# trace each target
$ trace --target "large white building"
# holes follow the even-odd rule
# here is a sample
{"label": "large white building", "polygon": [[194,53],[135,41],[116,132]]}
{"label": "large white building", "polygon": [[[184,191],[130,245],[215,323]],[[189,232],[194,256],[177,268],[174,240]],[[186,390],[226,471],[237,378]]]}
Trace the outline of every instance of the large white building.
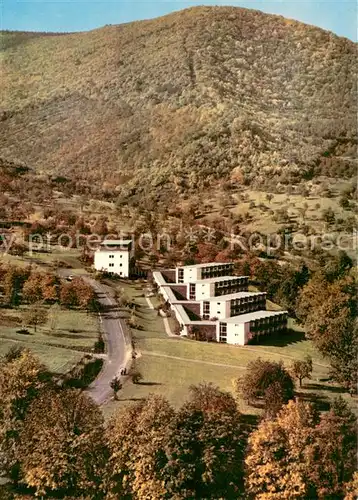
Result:
{"label": "large white building", "polygon": [[266,311],[266,292],[248,292],[248,276],[232,276],[233,270],[233,264],[221,263],[207,263],[196,265],[184,266],[169,270],[157,271],[153,273],[153,278],[166,302],[170,304],[172,311],[180,326],[180,335],[185,336],[192,335],[193,330],[200,337],[215,339],[218,342],[241,345],[253,342],[258,342],[261,337],[276,332],[285,332],[287,325],[288,311]]}
{"label": "large white building", "polygon": [[130,263],[132,256],[132,240],[104,240],[94,254],[94,266],[96,270],[115,274],[121,277],[129,277],[130,273]]}

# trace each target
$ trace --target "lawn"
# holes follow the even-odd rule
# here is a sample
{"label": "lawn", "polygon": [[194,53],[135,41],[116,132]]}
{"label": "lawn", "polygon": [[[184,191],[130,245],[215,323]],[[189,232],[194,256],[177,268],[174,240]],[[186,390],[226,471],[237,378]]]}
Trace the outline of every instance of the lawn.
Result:
{"label": "lawn", "polygon": [[8,254],[1,254],[1,262],[9,262],[22,267],[30,264],[46,270],[50,267],[56,267],[60,261],[63,265],[73,269],[72,270],[73,274],[76,274],[85,272],[82,264],[79,259],[80,255],[79,251],[58,246],[52,246],[49,252],[38,252],[34,250],[29,252],[25,252],[24,256],[19,257]]}
{"label": "lawn", "polygon": [[[308,354],[312,355],[314,368],[311,380],[306,380],[303,388],[298,390],[304,398],[318,402],[322,409],[328,408],[328,401],[342,391],[328,382],[329,366],[326,360],[322,359],[309,340],[305,340],[303,332],[292,321],[289,326],[296,329],[283,337],[267,339],[267,343],[259,345],[239,346],[200,342],[179,338],[171,338],[166,335],[162,318],[158,316],[156,311],[149,308],[140,286],[122,282],[119,286],[125,289],[127,295],[133,299],[137,305],[137,316],[143,329],[133,331],[136,347],[139,357],[136,361],[136,366],[143,375],[143,382],[136,385],[129,381],[125,383],[118,402],[111,401],[105,405],[104,412],[107,417],[120,406],[146,397],[151,393],[162,394],[176,407],[180,406],[187,396],[190,385],[202,382],[211,382],[224,390],[233,391],[232,380],[243,374],[249,362],[259,357],[274,361],[282,360],[287,367],[295,359],[302,359]],[[238,403],[241,411],[248,414],[260,413],[259,409],[247,406],[241,399]],[[352,399],[346,394],[341,395],[351,403]]]}
{"label": "lawn", "polygon": [[30,327],[28,336],[17,332],[21,327],[21,318],[25,307],[23,306],[17,309],[7,310],[1,310],[0,349],[0,355],[4,355],[12,346],[18,344],[30,349],[39,356],[41,361],[47,365],[49,369],[58,372],[64,372],[83,356],[83,352],[91,352],[98,335],[98,321],[96,315],[89,315],[82,311],[55,309],[48,308],[49,316],[45,324],[37,327],[37,331]]}
{"label": "lawn", "polygon": [[46,365],[49,370],[55,373],[64,373],[71,369],[71,367],[79,361],[83,355],[81,352],[65,348],[50,346],[39,343],[32,343],[26,340],[8,339],[0,338],[0,356],[6,354],[10,348],[16,345],[28,348],[36,355],[39,357],[40,361]]}

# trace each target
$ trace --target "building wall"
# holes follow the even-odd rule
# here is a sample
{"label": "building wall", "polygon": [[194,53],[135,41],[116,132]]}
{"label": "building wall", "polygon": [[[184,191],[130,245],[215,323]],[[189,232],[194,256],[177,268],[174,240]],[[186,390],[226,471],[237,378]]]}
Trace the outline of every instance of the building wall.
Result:
{"label": "building wall", "polygon": [[189,302],[186,305],[185,303],[185,308],[191,311],[192,312],[200,318],[200,305],[199,303]]}
{"label": "building wall", "polygon": [[229,280],[226,282],[219,282],[215,283],[214,290],[214,294],[211,296],[217,296],[246,291],[248,290],[248,277],[244,277],[246,278],[240,277],[235,278],[237,279]]}
{"label": "building wall", "polygon": [[[197,281],[197,280],[228,275],[232,275],[233,269],[233,264],[227,263],[229,264],[217,264],[216,266],[200,267],[193,266],[183,267],[178,267],[176,270],[176,281],[179,282],[188,283]],[[182,273],[182,278],[179,277]]]}
{"label": "building wall", "polygon": [[168,283],[174,283],[176,280],[176,270],[174,269],[163,269],[165,270],[161,270],[161,272],[163,276]]}
{"label": "building wall", "polygon": [[[219,300],[219,298],[218,297],[218,301],[209,301],[209,318],[205,318],[208,319],[214,318],[222,319],[230,316],[230,301]],[[201,301],[200,308],[201,306],[201,315],[203,318],[204,314],[204,301]]]}
{"label": "building wall", "polygon": [[207,282],[209,283],[197,283],[196,286],[196,300],[202,300],[206,298],[209,298],[214,296],[214,288],[215,290],[214,283]]}
{"label": "building wall", "polygon": [[199,269],[197,267],[193,266],[194,267],[182,267],[176,268],[176,282],[188,283],[197,281],[201,277],[198,277],[198,273]]}
{"label": "building wall", "polygon": [[184,300],[187,299],[188,299],[188,285],[186,284],[184,285],[170,285],[171,289],[176,292],[180,294],[183,298]]}
{"label": "building wall", "polygon": [[123,277],[129,277],[129,266],[130,256],[128,250],[117,250],[99,250],[95,252],[94,257],[94,266],[96,270],[101,271],[101,270],[117,274]]}
{"label": "building wall", "polygon": [[231,323],[227,323],[227,343],[232,344],[241,345],[245,345],[245,323],[237,323],[239,324]]}

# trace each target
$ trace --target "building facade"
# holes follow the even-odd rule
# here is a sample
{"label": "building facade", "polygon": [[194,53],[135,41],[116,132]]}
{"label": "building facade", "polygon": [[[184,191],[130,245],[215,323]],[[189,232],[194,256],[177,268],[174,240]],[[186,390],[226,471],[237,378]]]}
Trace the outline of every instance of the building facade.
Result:
{"label": "building facade", "polygon": [[176,283],[192,283],[205,279],[223,276],[231,276],[233,272],[234,267],[233,263],[204,263],[206,264],[201,264],[184,266],[176,268]]}
{"label": "building facade", "polygon": [[220,319],[239,315],[260,310],[266,310],[266,293],[262,292],[237,292],[239,293],[208,298],[201,302],[201,318],[206,319],[215,318]]}
{"label": "building facade", "polygon": [[130,273],[130,264],[132,256],[132,240],[104,240],[94,254],[94,266],[96,270],[117,275],[124,278],[129,277]]}
{"label": "building facade", "polygon": [[217,342],[241,345],[245,345],[249,343],[259,343],[262,337],[272,334],[286,331],[288,315],[287,311],[255,311],[257,312],[240,315],[219,321],[217,328]]}

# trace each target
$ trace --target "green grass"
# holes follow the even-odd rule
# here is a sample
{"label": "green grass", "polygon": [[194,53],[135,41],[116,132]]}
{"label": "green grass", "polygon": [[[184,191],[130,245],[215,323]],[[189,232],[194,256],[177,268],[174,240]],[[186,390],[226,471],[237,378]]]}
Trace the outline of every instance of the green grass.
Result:
{"label": "green grass", "polygon": [[21,318],[25,307],[21,307],[15,310],[3,310],[1,320],[2,323],[0,331],[0,355],[4,355],[13,345],[18,344],[32,350],[49,369],[58,372],[65,372],[78,360],[82,357],[83,352],[90,352],[97,338],[98,332],[98,319],[93,315],[88,315],[84,312],[72,310],[57,310],[56,315],[56,321],[52,330],[51,325],[51,319],[49,318],[46,324],[37,327],[36,333],[33,328],[27,328],[31,335],[24,335],[15,332],[21,328]]}
{"label": "green grass", "polygon": [[72,269],[73,274],[82,273],[84,272],[83,264],[79,261],[80,251],[54,246],[49,253],[36,252],[34,249],[32,252],[26,252],[22,257],[15,256],[8,254],[2,254],[0,257],[2,262],[8,262],[22,267],[31,264],[45,270],[56,265],[58,262],[62,262]]}
{"label": "green grass", "polygon": [[13,340],[1,338],[0,343],[0,356],[5,355],[13,345],[18,345],[30,349],[33,353],[39,357],[40,361],[44,363],[51,372],[58,373],[65,373],[75,364],[80,360],[83,355],[83,353],[69,349],[45,345],[40,343],[31,343],[25,340]]}
{"label": "green grass", "polygon": [[[135,362],[143,377],[142,383],[136,385],[129,381],[125,383],[118,402],[110,401],[104,408],[105,416],[110,415],[119,407],[147,396],[151,393],[162,394],[176,407],[180,406],[187,396],[190,385],[202,382],[211,382],[224,390],[232,391],[232,380],[243,374],[248,363],[259,357],[274,361],[282,360],[288,367],[294,359],[303,359],[308,353],[313,359],[313,371],[311,380],[306,380],[303,389],[296,389],[307,398],[316,400],[324,408],[328,401],[337,395],[340,389],[327,382],[329,374],[329,365],[317,352],[310,341],[304,339],[302,330],[291,319],[289,326],[294,330],[284,337],[268,338],[266,343],[261,345],[235,346],[213,343],[200,342],[179,338],[170,338],[166,335],[163,322],[156,312],[149,309],[139,285],[132,285],[126,283],[120,285],[135,301],[138,306],[137,316],[144,330],[133,330],[137,350],[140,356]],[[259,413],[259,409],[247,406],[241,399],[238,403],[241,412],[250,414]],[[342,395],[349,403],[353,400],[346,394]]]}

